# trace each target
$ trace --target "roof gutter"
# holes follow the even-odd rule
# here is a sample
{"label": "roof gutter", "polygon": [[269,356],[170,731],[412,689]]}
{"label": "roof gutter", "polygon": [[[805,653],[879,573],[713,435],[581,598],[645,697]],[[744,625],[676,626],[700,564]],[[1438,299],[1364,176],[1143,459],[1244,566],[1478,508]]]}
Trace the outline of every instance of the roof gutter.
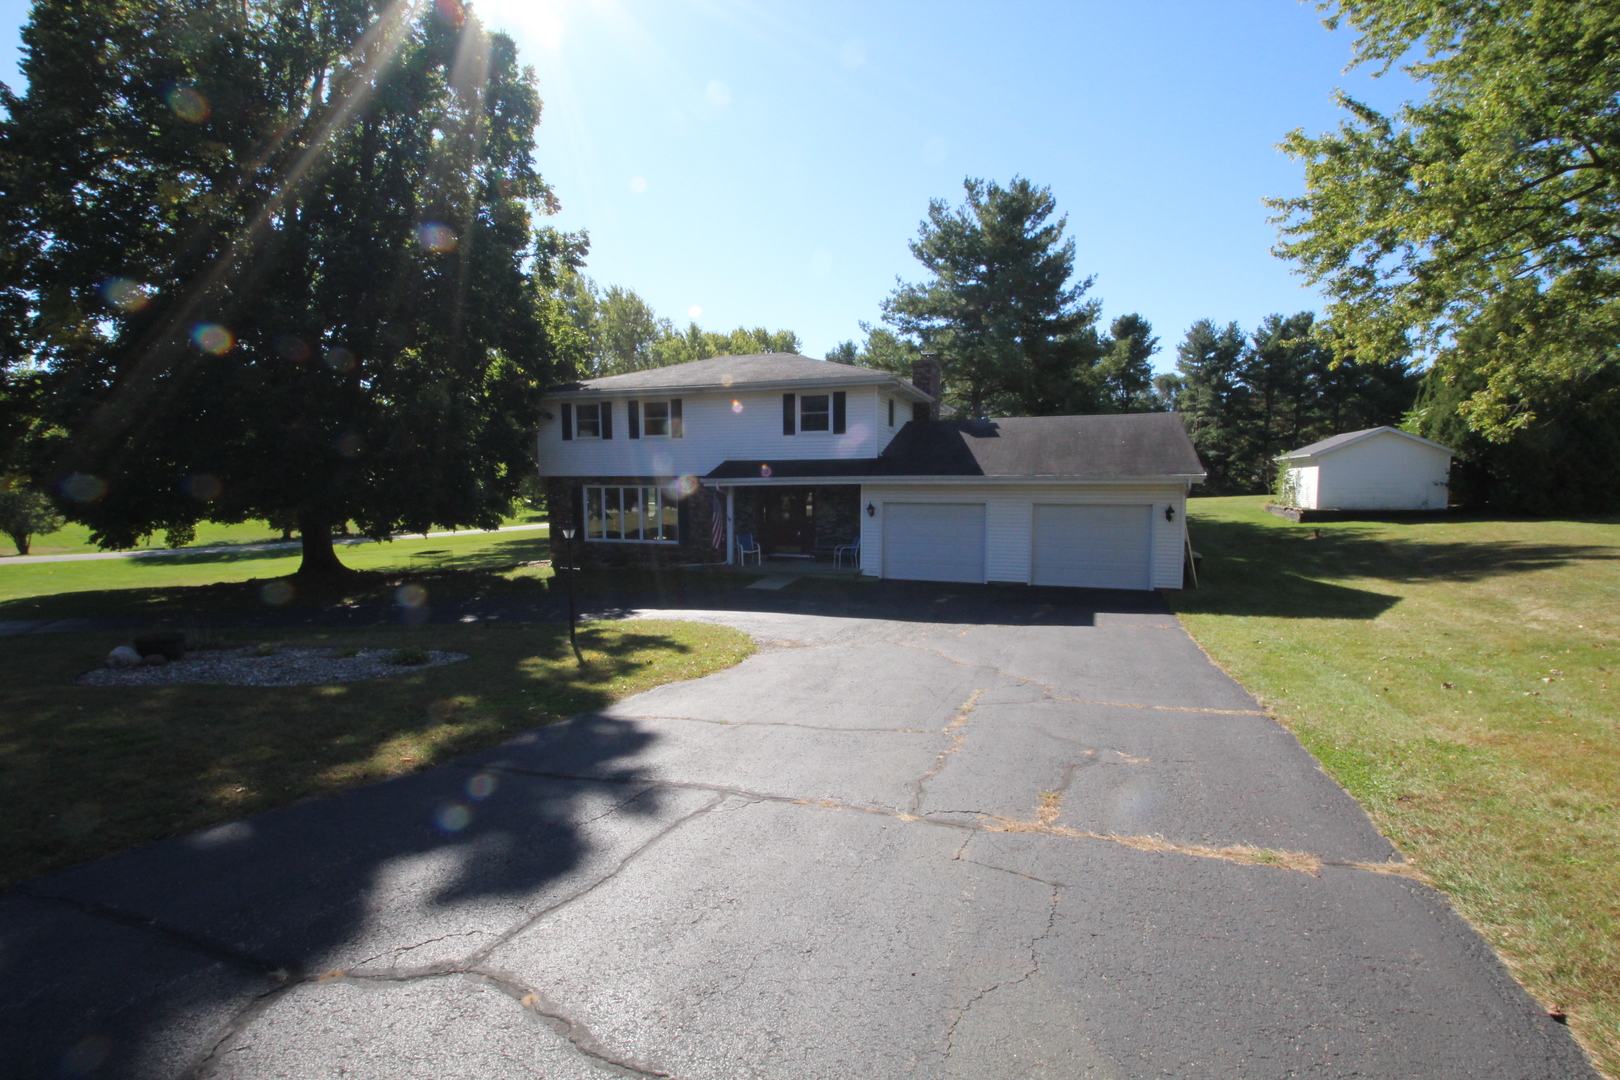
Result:
{"label": "roof gutter", "polygon": [[912,401],[929,404],[933,399],[904,379],[895,376],[882,379],[858,378],[840,378],[813,380],[793,379],[723,383],[717,382],[694,384],[648,386],[624,389],[613,388],[549,389],[543,393],[546,398],[567,399],[613,397],[618,398],[645,397],[651,394],[713,392],[727,393],[754,390],[763,391],[789,389],[812,392],[821,388],[838,389],[852,387],[868,387],[887,388]]}
{"label": "roof gutter", "polygon": [[1191,474],[1165,474],[1125,478],[1051,475],[1009,476],[849,476],[753,477],[729,479],[703,477],[699,482],[706,487],[834,486],[843,485],[986,485],[1005,486],[1058,483],[1084,483],[1101,485],[1182,484],[1202,483],[1206,479],[1207,473]]}

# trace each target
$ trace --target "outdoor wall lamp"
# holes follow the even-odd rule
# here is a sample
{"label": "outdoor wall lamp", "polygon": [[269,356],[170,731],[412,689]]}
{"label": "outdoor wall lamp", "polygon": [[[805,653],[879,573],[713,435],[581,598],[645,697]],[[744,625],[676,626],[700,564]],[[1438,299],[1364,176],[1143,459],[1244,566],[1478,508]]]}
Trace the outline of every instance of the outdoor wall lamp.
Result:
{"label": "outdoor wall lamp", "polygon": [[1174,506],[1167,505],[1165,509],[1165,520],[1169,522],[1174,520]]}
{"label": "outdoor wall lamp", "polygon": [[876,511],[873,503],[869,502],[866,508],[866,512],[869,518],[875,516]]}

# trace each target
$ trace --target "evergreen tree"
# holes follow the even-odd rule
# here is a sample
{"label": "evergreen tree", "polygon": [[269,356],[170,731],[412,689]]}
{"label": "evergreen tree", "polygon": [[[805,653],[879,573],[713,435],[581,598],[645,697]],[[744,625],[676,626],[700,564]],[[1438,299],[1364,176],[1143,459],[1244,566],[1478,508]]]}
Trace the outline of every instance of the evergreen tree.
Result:
{"label": "evergreen tree", "polygon": [[1058,216],[1051,190],[1016,176],[1008,186],[971,178],[964,181],[966,199],[959,209],[934,199],[910,250],[933,277],[921,284],[900,284],[884,303],[884,320],[940,356],[946,388],[974,416],[984,416],[992,401],[1003,398],[1009,410],[1035,415],[1080,411],[1075,402],[1088,396],[1087,374],[1102,352],[1095,328],[1099,303],[1084,299],[1092,279],[1072,282],[1075,245],[1063,236],[1066,218]]}
{"label": "evergreen tree", "polygon": [[497,523],[532,466],[532,427],[543,387],[572,344],[572,332],[549,292],[555,273],[579,261],[583,240],[533,228],[532,215],[556,205],[532,163],[540,100],[508,37],[490,34],[453,0],[426,8],[361,0],[213,4],[197,0],[39,0],[24,31],[26,96],[5,95],[0,137],[7,258],[0,261],[0,340],[9,345],[8,381],[30,355],[44,368],[29,448],[34,474],[53,476],[67,512],[105,546],[128,546],[159,527],[184,536],[198,520],[296,519],[305,550],[300,574],[340,573],[330,531],[353,519],[370,536]]}
{"label": "evergreen tree", "polygon": [[1147,318],[1135,313],[1117,317],[1111,325],[1109,337],[1103,342],[1102,355],[1093,370],[1098,411],[1121,413],[1157,411],[1164,407],[1155,391],[1151,359],[1159,350],[1159,342]]}
{"label": "evergreen tree", "polygon": [[1236,322],[1219,329],[1211,320],[1200,320],[1191,327],[1177,350],[1177,368],[1183,383],[1177,398],[1177,407],[1208,471],[1204,490],[1211,494],[1231,494],[1243,489],[1243,455],[1245,447],[1245,428],[1249,420],[1248,394],[1240,381],[1245,349],[1245,337]]}

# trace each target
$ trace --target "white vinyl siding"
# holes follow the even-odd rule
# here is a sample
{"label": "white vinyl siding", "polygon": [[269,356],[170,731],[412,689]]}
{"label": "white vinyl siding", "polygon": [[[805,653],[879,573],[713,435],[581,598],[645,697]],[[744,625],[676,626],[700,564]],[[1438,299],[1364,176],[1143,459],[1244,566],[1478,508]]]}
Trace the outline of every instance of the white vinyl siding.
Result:
{"label": "white vinyl siding", "polygon": [[1150,589],[1152,524],[1150,505],[1104,505],[1034,504],[1033,513],[1032,584],[1097,588]]}
{"label": "white vinyl siding", "polygon": [[981,503],[888,503],[885,509],[884,577],[900,579],[981,583],[985,581],[985,505]]}
{"label": "white vinyl siding", "polygon": [[1384,432],[1325,453],[1314,461],[1319,471],[1315,504],[1307,508],[1352,510],[1393,509],[1418,510],[1444,510],[1447,504],[1450,455],[1444,450],[1421,443],[1392,432]]}
{"label": "white vinyl siding", "polygon": [[1284,501],[1290,505],[1302,508],[1313,509],[1318,507],[1319,487],[1319,467],[1315,465],[1288,467],[1290,491],[1286,492]]}
{"label": "white vinyl siding", "polygon": [[887,509],[896,503],[984,503],[985,581],[1030,584],[1033,578],[1034,505],[1133,505],[1149,507],[1151,588],[1181,588],[1184,559],[1186,485],[1180,482],[1163,484],[1030,483],[867,484],[862,487],[861,506],[871,503],[878,512],[872,517],[862,516],[862,571],[871,576],[883,576]]}
{"label": "white vinyl siding", "polygon": [[[868,458],[877,456],[901,427],[888,428],[884,394],[878,387],[847,387],[845,434],[783,435],[781,391],[746,391],[731,393],[682,393],[682,438],[629,438],[625,398],[599,399],[614,408],[612,439],[562,440],[559,401],[547,405],[554,418],[541,421],[537,433],[539,473],[548,476],[703,476],[725,460],[783,460]],[[897,401],[897,406],[909,420],[909,403]],[[669,400],[668,393],[637,400]]]}

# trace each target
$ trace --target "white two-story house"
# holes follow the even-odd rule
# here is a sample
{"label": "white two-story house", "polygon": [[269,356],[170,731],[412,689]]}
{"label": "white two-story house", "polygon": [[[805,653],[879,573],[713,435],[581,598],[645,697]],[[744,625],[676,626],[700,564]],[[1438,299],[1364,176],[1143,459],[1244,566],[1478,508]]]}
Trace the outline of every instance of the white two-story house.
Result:
{"label": "white two-story house", "polygon": [[575,551],[589,564],[670,564],[734,563],[754,548],[775,562],[832,557],[838,549],[866,575],[906,579],[1147,589],[1181,587],[1186,547],[1184,513],[1187,490],[1205,476],[1179,418],[1170,414],[956,420],[939,418],[939,368],[925,359],[908,380],[886,372],[783,354],[720,357],[569,384],[549,390],[536,446],[556,542],[563,528],[576,528]]}

